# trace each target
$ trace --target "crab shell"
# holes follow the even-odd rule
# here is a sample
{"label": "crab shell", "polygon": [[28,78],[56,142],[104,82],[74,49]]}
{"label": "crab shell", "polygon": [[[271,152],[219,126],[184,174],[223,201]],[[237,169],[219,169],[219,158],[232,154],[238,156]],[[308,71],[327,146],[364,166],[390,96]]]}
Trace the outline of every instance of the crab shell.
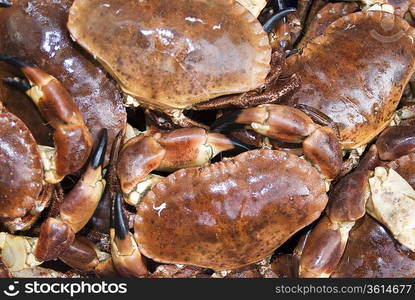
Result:
{"label": "crab shell", "polygon": [[142,254],[160,262],[193,265],[219,270],[235,269],[261,260],[269,255],[292,235],[318,218],[328,202],[325,184],[318,172],[310,163],[286,152],[267,150],[257,150],[244,153],[236,157],[202,168],[181,169],[160,181],[143,199],[139,206],[135,220],[135,238]]}
{"label": "crab shell", "polygon": [[244,6],[246,8],[256,17],[258,17],[258,16],[262,10],[266,5],[267,4],[267,0],[235,0]]}
{"label": "crab shell", "polygon": [[339,125],[342,146],[347,149],[354,149],[369,142],[389,124],[402,95],[404,89],[415,69],[415,30],[404,19],[388,13],[366,11],[348,15],[336,21],[329,26],[323,35],[314,39],[306,45],[301,54],[297,56],[291,56],[287,62],[290,72],[296,72],[302,79],[302,84],[300,88],[282,102],[284,104],[292,105],[300,103],[308,105],[318,109],[327,115]]}
{"label": "crab shell", "polygon": [[36,141],[24,123],[18,118],[12,114],[6,111],[1,111],[1,103],[0,105],[0,197],[0,220],[10,220],[23,217],[37,205],[41,205],[38,201],[42,192],[43,184],[43,172],[41,159],[37,147]]}
{"label": "crab shell", "polygon": [[68,27],[74,40],[96,57],[118,82],[125,92],[148,106],[163,109],[173,108],[184,109],[203,101],[223,95],[245,92],[259,87],[264,84],[266,77],[270,70],[271,50],[267,36],[258,20],[243,6],[232,0],[149,0],[145,1],[125,0],[96,0],[86,1],[76,0],[70,10]]}

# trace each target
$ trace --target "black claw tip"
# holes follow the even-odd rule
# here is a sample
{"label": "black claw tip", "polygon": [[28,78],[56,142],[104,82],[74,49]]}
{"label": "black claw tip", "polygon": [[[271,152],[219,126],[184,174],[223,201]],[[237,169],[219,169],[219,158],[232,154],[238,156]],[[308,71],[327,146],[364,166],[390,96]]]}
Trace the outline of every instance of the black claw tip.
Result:
{"label": "black claw tip", "polygon": [[25,92],[31,88],[31,85],[28,80],[21,78],[15,77],[13,78],[4,78],[3,81],[4,83],[17,89],[21,91]]}
{"label": "black claw tip", "polygon": [[270,33],[274,27],[276,23],[291,13],[295,12],[296,10],[296,8],[286,8],[286,9],[279,11],[272,16],[267,20],[263,26],[264,31]]}
{"label": "black claw tip", "polygon": [[287,6],[284,0],[274,0],[274,4],[275,8],[279,11],[283,10],[287,8]]}
{"label": "black claw tip", "polygon": [[236,148],[240,150],[249,151],[255,149],[255,147],[249,145],[244,143],[241,141],[233,137],[228,137],[231,142],[235,147]]}
{"label": "black claw tip", "polygon": [[34,67],[35,65],[26,61],[22,59],[21,58],[6,54],[0,54],[0,61],[2,61],[10,64],[20,69],[28,67]]}
{"label": "black claw tip", "polygon": [[290,57],[288,56],[294,55],[300,52],[300,49],[290,49],[292,50],[287,50],[285,53],[285,57]]}
{"label": "black claw tip", "polygon": [[117,192],[115,196],[114,202],[113,213],[113,225],[115,229],[115,233],[118,238],[122,240],[124,240],[128,234],[128,228],[123,211],[122,202],[123,197],[122,193],[118,192]]}
{"label": "black claw tip", "polygon": [[242,111],[238,110],[233,112],[224,114],[223,116],[215,120],[212,124],[210,129],[213,131],[218,132],[223,132],[232,130],[239,129],[244,126],[241,124],[235,123],[235,122],[238,118],[241,112]]}
{"label": "black claw tip", "polygon": [[11,7],[12,5],[12,3],[6,0],[0,0],[0,7]]}
{"label": "black claw tip", "polygon": [[108,138],[108,130],[104,128],[101,132],[99,139],[99,143],[97,147],[92,155],[91,162],[91,167],[96,170],[99,166],[103,164],[105,156]]}

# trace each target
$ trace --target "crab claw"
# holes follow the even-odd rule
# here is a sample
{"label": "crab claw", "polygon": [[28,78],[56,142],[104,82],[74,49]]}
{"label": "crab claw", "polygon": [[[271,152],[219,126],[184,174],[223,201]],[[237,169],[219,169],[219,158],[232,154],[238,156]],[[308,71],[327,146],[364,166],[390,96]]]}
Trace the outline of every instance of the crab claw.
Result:
{"label": "crab claw", "polygon": [[123,197],[121,193],[117,193],[114,200],[113,215],[113,225],[110,231],[111,250],[112,260],[115,268],[120,275],[126,277],[138,277],[147,274],[147,268],[145,264],[144,259],[140,252],[133,236],[128,229],[122,207],[122,201]]}
{"label": "crab claw", "polygon": [[379,152],[379,156],[381,160],[391,161],[414,151],[415,151],[415,139],[413,133],[415,129],[415,126],[392,126],[384,130],[376,141],[376,145]]}
{"label": "crab claw", "polygon": [[11,7],[12,5],[12,3],[6,0],[0,0],[0,7]]}
{"label": "crab claw", "polygon": [[283,105],[268,104],[251,108],[241,109],[217,119],[212,125],[213,130],[221,132],[233,129],[237,126],[248,126],[258,133],[277,140],[288,143],[302,143],[305,157],[320,169],[321,173],[328,179],[333,179],[340,173],[342,162],[342,156],[340,144],[336,131],[328,126],[321,126],[317,124],[306,114],[300,110],[295,108]]}
{"label": "crab claw", "polygon": [[107,141],[107,131],[105,128],[101,134],[99,144],[93,153],[88,167],[82,177],[75,186],[65,197],[60,209],[59,215],[55,218],[49,218],[42,224],[38,243],[35,252],[36,257],[40,260],[45,261],[55,259],[72,244],[76,232],[80,231],[87,223],[93,214],[103,193],[105,185],[105,181],[102,176],[102,166],[105,154]]}
{"label": "crab claw", "polygon": [[111,257],[108,253],[102,252],[90,241],[83,237],[77,237],[74,241],[63,253],[59,255],[59,259],[63,261],[67,265],[76,270],[83,272],[90,273],[94,273],[102,277],[115,277],[118,275],[113,267]]}
{"label": "crab claw", "polygon": [[55,130],[54,136],[55,150],[53,151],[42,148],[42,159],[45,170],[45,178],[48,183],[57,183],[65,176],[73,173],[79,170],[86,162],[92,148],[92,138],[90,133],[84,122],[81,112],[66,89],[57,79],[41,70],[36,66],[17,57],[6,55],[0,55],[0,61],[6,62],[20,69],[26,77],[26,79],[12,78],[5,79],[5,83],[24,91],[34,102],[45,119]]}
{"label": "crab claw", "polygon": [[159,181],[160,176],[150,174],[153,170],[166,171],[173,171],[182,168],[200,166],[208,162],[220,152],[234,149],[244,145],[221,134],[209,132],[200,128],[184,128],[171,131],[156,131],[130,139],[121,151],[117,165],[117,174],[121,184],[122,191],[127,195],[126,200],[130,205],[136,205],[143,194],[155,184]]}
{"label": "crab claw", "polygon": [[17,77],[10,78],[4,78],[3,81],[6,84],[10,86],[23,92],[30,90],[31,86],[30,82],[26,79]]}

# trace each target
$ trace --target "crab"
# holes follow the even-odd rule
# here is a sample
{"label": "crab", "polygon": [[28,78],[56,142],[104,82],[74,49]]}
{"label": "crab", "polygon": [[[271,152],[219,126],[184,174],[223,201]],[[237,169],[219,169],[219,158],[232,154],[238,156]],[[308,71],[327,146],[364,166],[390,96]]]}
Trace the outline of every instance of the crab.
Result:
{"label": "crab", "polygon": [[[415,275],[413,267],[415,262],[415,214],[415,190],[415,175],[414,171],[415,161],[413,137],[414,125],[400,125],[387,128],[379,137],[356,170],[342,178],[331,191],[329,203],[327,209],[327,215],[322,218],[307,237],[301,247],[298,274],[302,277],[329,277],[337,272],[341,259],[344,260],[345,248],[349,249],[347,254],[348,260],[359,259],[353,256],[357,251],[350,249],[349,242],[349,234],[360,219],[369,214],[387,229],[389,233],[382,236],[391,236],[385,239],[394,241],[381,245],[385,247],[386,262],[390,260],[390,251],[395,252],[401,249],[399,257],[403,257],[400,264],[394,265],[388,263],[379,268],[379,274],[375,270],[376,266],[373,267],[372,276],[384,276],[386,271],[389,276],[411,276]],[[373,255],[383,255],[375,250]],[[345,268],[343,261],[341,268]]]}
{"label": "crab", "polygon": [[[415,70],[415,30],[401,17],[389,13],[378,11],[361,11],[344,16],[330,24],[323,34],[309,41],[299,53],[291,56],[287,59],[287,69],[298,74],[302,79],[301,87],[283,99],[282,104],[298,107],[305,105],[309,108],[316,109],[329,117],[339,128],[342,149],[354,153],[353,157],[358,157],[363,151],[364,147],[383,131],[395,119],[396,111],[405,87]],[[356,165],[357,158],[348,170]]]}
{"label": "crab", "polygon": [[[348,14],[347,13],[354,10],[355,6],[350,7],[338,3],[346,8],[330,10],[336,20],[327,27],[322,35],[312,38],[299,52],[287,58],[287,73],[300,75],[302,83],[300,87],[282,98],[278,103],[299,108],[316,117],[322,114],[327,117],[323,122],[338,128],[343,151],[349,155],[341,174],[349,172],[357,163],[367,144],[373,140],[385,128],[397,119],[407,115],[405,109],[396,111],[405,88],[415,70],[415,31],[402,17],[379,11],[364,11]],[[223,125],[228,118],[231,124],[237,113],[226,116],[225,114],[220,122],[223,128],[210,127],[221,132],[229,128]],[[330,20],[310,27],[317,32],[308,34],[310,38],[327,25]],[[354,75],[346,76],[345,73]]]}
{"label": "crab", "polygon": [[112,75],[118,82],[123,91],[129,95],[126,102],[134,106],[141,105],[151,111],[171,118],[174,124],[183,127],[201,127],[206,129],[206,126],[183,115],[183,110],[204,110],[235,106],[245,107],[274,102],[299,85],[300,79],[294,74],[280,79],[284,59],[283,54],[276,52],[272,54],[268,38],[260,23],[246,8],[233,0],[195,1],[186,0],[170,1],[148,1],[144,2],[112,0],[108,1],[74,1],[69,13],[68,26],[72,38],[96,58]]}
{"label": "crab", "polygon": [[35,255],[40,260],[53,259],[73,241],[75,233],[84,226],[92,215],[101,196],[106,182],[102,178],[102,167],[107,139],[106,130],[102,134],[97,147],[91,154],[92,138],[77,107],[68,92],[57,79],[44,72],[36,66],[18,58],[0,54],[0,60],[17,66],[26,77],[25,79],[15,78],[9,82],[25,92],[32,99],[48,123],[55,129],[54,136],[55,148],[44,147],[37,144],[32,134],[22,121],[3,107],[0,101],[0,120],[1,124],[0,147],[0,162],[2,171],[0,175],[0,220],[11,232],[26,230],[31,227],[48,204],[52,193],[52,185],[62,180],[65,176],[81,169],[91,157],[83,175],[70,192],[66,195],[58,215],[54,218],[47,218],[42,224]]}
{"label": "crab", "polygon": [[[219,270],[235,269],[262,260],[293,234],[319,217],[327,202],[327,182],[336,177],[342,164],[341,150],[335,131],[329,127],[316,124],[304,113],[292,107],[271,104],[243,110],[236,122],[248,124],[257,124],[256,130],[274,138],[303,145],[305,159],[278,150],[251,150],[232,158],[208,165],[209,161],[220,152],[235,148],[235,144],[226,136],[199,128],[183,128],[165,132],[154,129],[129,139],[120,152],[117,167],[117,172],[122,192],[115,193],[114,228],[111,232],[111,249],[114,265],[130,276],[142,276],[143,264],[142,255],[158,262],[191,265]],[[137,212],[134,218],[134,235],[130,232],[121,209],[123,198],[127,203],[136,207]],[[170,171],[178,170],[166,177],[152,174],[156,171]],[[133,268],[139,268],[139,273]]]}
{"label": "crab", "polygon": [[[14,0],[9,3],[8,7],[0,8],[0,52],[19,57],[36,64],[46,72],[58,79],[69,92],[79,109],[94,140],[98,140],[101,129],[105,127],[108,131],[108,143],[111,144],[118,132],[126,126],[126,110],[123,104],[122,93],[115,83],[99,65],[74,42],[70,38],[66,25],[69,9],[73,0]],[[14,92],[13,98],[5,99],[4,105],[11,112],[20,118],[31,130],[37,141],[43,145],[54,144],[49,138],[51,132],[40,115],[27,98]],[[1,74],[2,78],[22,76],[17,70],[9,68],[5,74]],[[8,66],[0,63],[0,70],[5,70]],[[106,164],[110,155],[107,152]]]}

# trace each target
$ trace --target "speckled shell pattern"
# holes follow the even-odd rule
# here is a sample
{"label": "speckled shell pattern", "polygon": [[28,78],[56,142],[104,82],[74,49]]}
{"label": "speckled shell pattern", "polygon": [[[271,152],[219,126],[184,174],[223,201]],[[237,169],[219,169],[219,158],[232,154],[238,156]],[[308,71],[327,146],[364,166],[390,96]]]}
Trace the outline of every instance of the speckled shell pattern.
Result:
{"label": "speckled shell pattern", "polygon": [[332,23],[326,30],[324,34],[310,41],[302,50],[302,54],[293,56],[287,61],[289,72],[296,72],[302,79],[302,86],[281,103],[291,105],[300,103],[308,105],[318,109],[327,115],[339,125],[342,144],[343,148],[348,149],[356,148],[367,143],[380,133],[390,122],[399,102],[404,89],[415,69],[415,30],[403,19],[392,14],[373,11],[365,11],[348,15]]}
{"label": "speckled shell pattern", "polygon": [[269,255],[292,235],[319,217],[327,203],[325,184],[314,167],[306,161],[285,152],[269,150],[256,150],[244,153],[231,159],[216,163],[206,167],[183,169],[168,176],[152,188],[139,205],[135,222],[135,238],[142,253],[146,256],[160,262],[186,264],[211,268],[217,270],[230,269],[254,263]]}
{"label": "speckled shell pattern", "polygon": [[70,10],[68,26],[73,38],[100,61],[119,83],[123,90],[148,106],[161,109],[172,108],[189,108],[195,104],[218,96],[249,91],[262,85],[270,69],[271,49],[267,36],[259,22],[249,11],[237,2],[232,0],[149,0],[145,1],[125,0],[94,0],[88,1],[76,0]]}
{"label": "speckled shell pattern", "polygon": [[10,220],[16,218],[23,217],[33,208],[40,195],[43,185],[43,172],[42,165],[36,142],[26,125],[18,118],[9,112],[1,110],[1,103],[0,105],[0,221]]}

